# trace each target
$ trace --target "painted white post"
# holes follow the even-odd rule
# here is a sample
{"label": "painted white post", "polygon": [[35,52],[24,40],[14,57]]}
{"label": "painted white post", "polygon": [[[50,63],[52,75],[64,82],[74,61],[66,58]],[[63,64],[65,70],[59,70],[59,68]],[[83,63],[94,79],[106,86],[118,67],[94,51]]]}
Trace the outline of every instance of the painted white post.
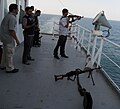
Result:
{"label": "painted white post", "polygon": [[84,29],[81,37],[81,47],[83,47],[84,35],[85,31]]}
{"label": "painted white post", "polygon": [[97,36],[95,34],[94,39],[92,50],[92,54],[91,58],[89,57],[87,58],[86,67],[92,68],[95,61],[96,57],[98,53],[98,51],[96,55],[95,54],[95,50],[96,46]]}
{"label": "painted white post", "polygon": [[80,38],[80,28],[77,24],[78,28],[77,26],[77,46],[76,46],[79,51],[80,51],[80,43],[79,45],[80,41],[79,38],[80,40],[79,36]]}
{"label": "painted white post", "polygon": [[76,38],[76,24],[72,26],[74,27],[73,31],[74,29],[73,33],[75,38]]}
{"label": "painted white post", "polygon": [[52,40],[54,40],[55,35],[54,30],[55,32],[54,28],[55,30],[55,22],[53,22],[53,31]]}
{"label": "painted white post", "polygon": [[[16,0],[16,4],[18,5],[18,10],[20,11],[20,4],[20,0]],[[17,18],[17,28],[19,24],[19,16],[20,12],[19,12],[18,11]]]}
{"label": "painted white post", "polygon": [[96,46],[97,36],[93,36],[95,37],[94,40],[92,53],[91,62],[92,60],[92,66],[94,64],[94,60],[93,62],[95,54],[95,50]]}
{"label": "painted white post", "polygon": [[25,0],[25,7],[29,5],[29,0]]}
{"label": "painted white post", "polygon": [[87,55],[90,55],[90,52],[91,40],[92,33],[90,32],[89,36],[88,47],[87,51]]}
{"label": "painted white post", "polygon": [[103,36],[101,39],[100,49],[99,47],[100,51],[99,54],[97,67],[101,66],[100,65],[101,59],[102,51],[104,40]]}
{"label": "painted white post", "polygon": [[77,39],[77,33],[78,33],[77,28],[78,30],[78,25],[76,25],[75,33],[76,35],[75,35]]}
{"label": "painted white post", "polygon": [[1,23],[1,22],[4,17],[4,0],[0,0],[0,25]]}
{"label": "painted white post", "polygon": [[[2,20],[4,17],[4,0],[0,0],[0,25],[2,21]],[[0,40],[0,45],[2,45],[2,42]]]}
{"label": "painted white post", "polygon": [[81,30],[80,26],[77,28],[79,28],[78,32],[79,30],[78,35],[78,39],[80,43],[80,30]]}
{"label": "painted white post", "polygon": [[79,35],[80,29],[78,25],[77,26],[77,39],[79,39]]}

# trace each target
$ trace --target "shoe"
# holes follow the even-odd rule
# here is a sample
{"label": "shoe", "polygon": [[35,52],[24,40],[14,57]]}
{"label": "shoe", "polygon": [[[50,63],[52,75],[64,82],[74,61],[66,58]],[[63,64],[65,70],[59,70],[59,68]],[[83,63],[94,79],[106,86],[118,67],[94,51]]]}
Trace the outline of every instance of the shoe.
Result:
{"label": "shoe", "polygon": [[37,47],[38,46],[42,45],[40,43],[36,43]]}
{"label": "shoe", "polygon": [[1,70],[5,70],[6,68],[7,67],[2,67],[1,69],[0,67]]}
{"label": "shoe", "polygon": [[59,59],[60,59],[58,56],[54,56],[54,58]]}
{"label": "shoe", "polygon": [[10,71],[6,71],[6,73],[16,73],[20,70],[18,69],[14,69]]}
{"label": "shoe", "polygon": [[28,65],[32,64],[28,62],[23,62],[23,64]]}
{"label": "shoe", "polygon": [[68,58],[69,58],[69,57],[65,55],[61,55],[61,57]]}
{"label": "shoe", "polygon": [[30,58],[27,59],[30,61],[34,61],[36,59]]}

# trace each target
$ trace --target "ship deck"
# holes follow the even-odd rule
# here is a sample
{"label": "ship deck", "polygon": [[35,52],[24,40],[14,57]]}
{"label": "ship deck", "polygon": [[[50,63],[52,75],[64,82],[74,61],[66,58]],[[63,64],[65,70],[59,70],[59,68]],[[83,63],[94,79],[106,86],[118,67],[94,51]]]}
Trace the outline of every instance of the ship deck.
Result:
{"label": "ship deck", "polygon": [[[15,66],[20,70],[18,73],[14,74],[6,74],[5,71],[0,70],[0,109],[56,109],[83,109],[83,98],[79,93],[77,89],[77,86],[76,81],[72,82],[73,81],[68,81],[66,78],[62,80],[55,82],[54,77],[55,74],[64,74],[68,72],[77,68],[84,69],[86,60],[86,55],[84,51],[83,50],[79,51],[74,48],[74,44],[69,39],[67,42],[66,48],[66,52],[69,57],[68,59],[66,58],[61,58],[60,56],[60,60],[58,60],[54,59],[53,54],[53,50],[56,44],[57,38],[54,39],[56,40],[52,40],[52,37],[48,35],[43,35],[42,39],[42,43],[40,47],[33,47],[32,50],[32,57],[35,58],[35,61],[31,62],[31,65],[24,65],[22,64],[22,60],[23,44],[16,48],[15,59]],[[93,100],[93,109],[119,109],[120,107],[120,97],[119,95],[110,84],[106,79],[100,72],[95,70],[94,72],[93,70],[93,77],[95,82],[95,86],[92,85],[92,83],[91,79],[87,78],[88,74],[89,73],[86,73],[79,75],[80,82],[83,88],[84,87],[88,91],[91,93]]]}

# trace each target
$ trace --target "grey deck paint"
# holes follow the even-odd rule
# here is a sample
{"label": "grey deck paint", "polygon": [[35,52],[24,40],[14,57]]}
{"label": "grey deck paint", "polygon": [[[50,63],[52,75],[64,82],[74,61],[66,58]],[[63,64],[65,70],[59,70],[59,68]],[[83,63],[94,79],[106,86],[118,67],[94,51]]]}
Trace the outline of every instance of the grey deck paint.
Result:
{"label": "grey deck paint", "polygon": [[[77,86],[76,82],[68,81],[65,78],[62,82],[61,80],[57,82],[54,81],[54,74],[64,74],[69,71],[74,70],[78,68],[84,69],[86,57],[84,52],[82,51],[77,51],[74,47],[74,46],[69,39],[67,42],[66,51],[69,57],[68,59],[62,58],[59,59],[61,60],[57,60],[53,58],[53,50],[56,44],[57,39],[53,40],[50,36],[45,35],[42,39],[42,43],[41,47],[33,47],[32,50],[32,55],[35,59],[35,61],[30,63],[32,64],[28,66],[22,64],[21,59],[22,61],[23,44],[22,44],[17,48],[15,56],[15,66],[21,70],[18,73],[14,74],[6,74],[5,71],[0,71],[0,109],[83,109],[83,97],[80,96],[77,90]],[[120,99],[116,92],[112,89],[103,76],[98,72],[93,71],[93,75],[95,82],[95,86],[92,85],[91,79],[87,79],[87,73],[79,76],[81,85],[89,91],[90,91],[93,98],[93,109],[120,109]]]}

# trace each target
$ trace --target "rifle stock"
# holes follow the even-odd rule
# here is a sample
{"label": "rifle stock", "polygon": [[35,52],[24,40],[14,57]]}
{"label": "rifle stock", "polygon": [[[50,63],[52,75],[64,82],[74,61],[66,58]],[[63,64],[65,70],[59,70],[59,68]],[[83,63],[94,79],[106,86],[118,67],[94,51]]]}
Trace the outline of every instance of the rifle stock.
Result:
{"label": "rifle stock", "polygon": [[62,80],[63,80],[64,76],[62,75],[54,75],[55,81]]}

